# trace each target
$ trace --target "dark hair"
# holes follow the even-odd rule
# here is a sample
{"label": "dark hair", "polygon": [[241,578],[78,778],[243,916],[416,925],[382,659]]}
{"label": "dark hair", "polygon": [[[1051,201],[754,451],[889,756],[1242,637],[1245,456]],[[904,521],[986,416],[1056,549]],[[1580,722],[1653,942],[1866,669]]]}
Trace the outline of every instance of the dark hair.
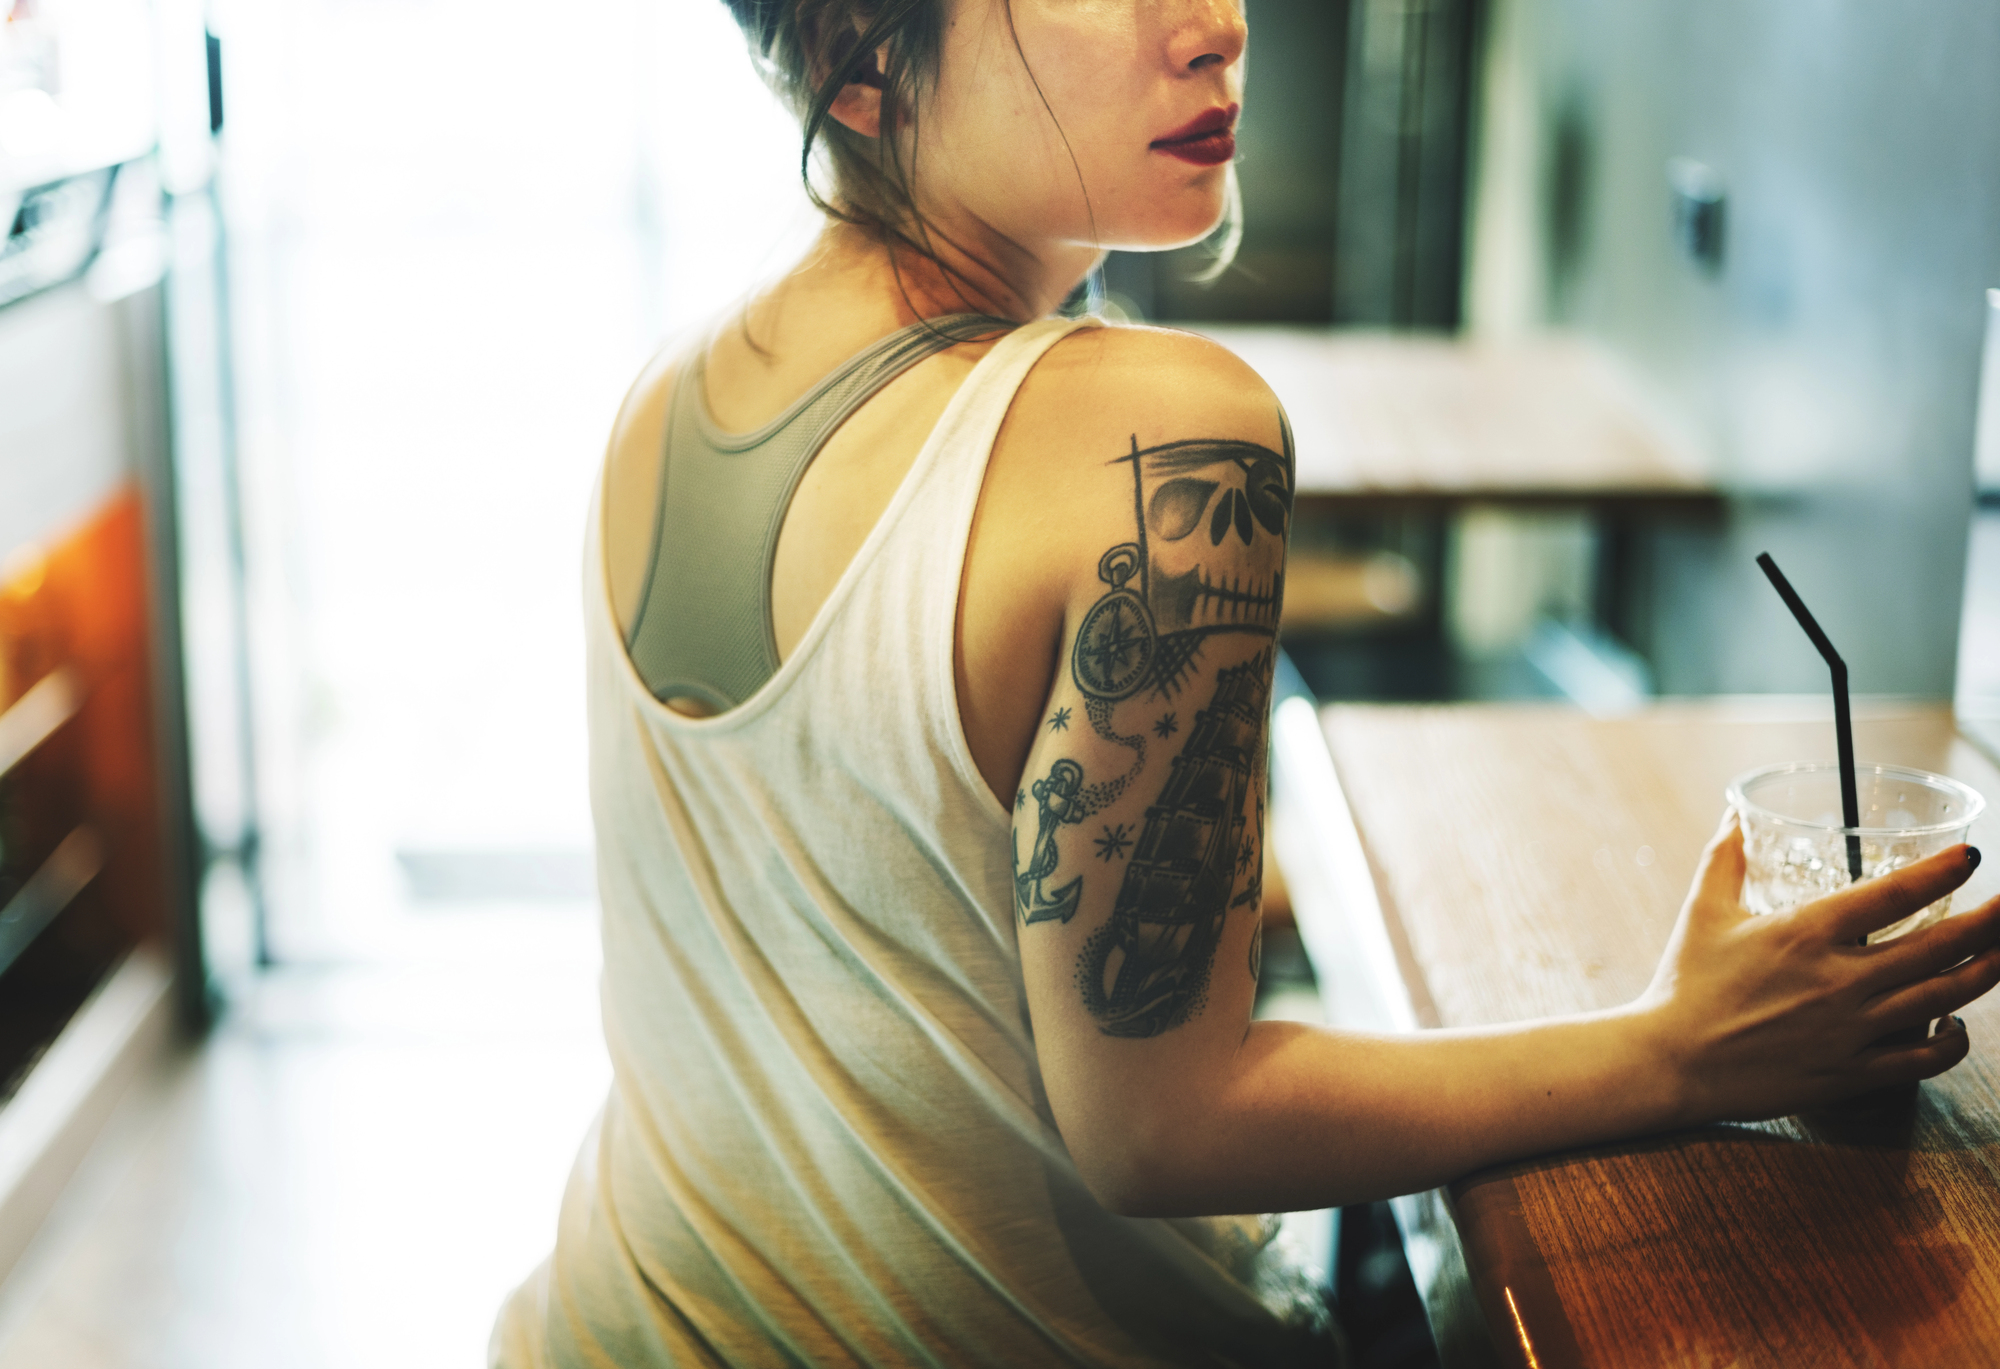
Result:
{"label": "dark hair", "polygon": [[[802,127],[801,176],[812,203],[828,215],[901,240],[930,257],[929,229],[914,201],[914,168],[905,166],[897,133],[917,118],[918,97],[936,76],[941,40],[940,0],[725,0],[748,41],[759,75],[799,118]],[[843,88],[856,80],[880,86],[884,95],[880,137],[868,139],[830,117],[830,109]],[[816,150],[822,150],[831,181],[824,191],[814,179],[813,163]],[[887,49],[880,72],[876,72],[876,50]]]}

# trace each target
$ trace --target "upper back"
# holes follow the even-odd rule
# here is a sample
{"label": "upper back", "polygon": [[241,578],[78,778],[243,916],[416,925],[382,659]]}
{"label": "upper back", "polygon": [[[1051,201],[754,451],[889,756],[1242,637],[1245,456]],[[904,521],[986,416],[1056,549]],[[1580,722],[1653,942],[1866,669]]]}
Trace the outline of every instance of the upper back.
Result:
{"label": "upper back", "polygon": [[[1016,790],[1068,637],[1079,557],[1094,565],[1106,544],[1131,537],[1129,490],[1117,462],[1132,450],[1198,435],[1243,437],[1275,448],[1281,442],[1276,401],[1253,371],[1220,346],[1186,333],[1112,326],[1074,332],[1042,358],[1019,390],[992,451],[962,571],[954,660],[961,720],[969,747],[989,788],[1004,801]],[[993,342],[962,343],[916,365],[859,408],[814,457],[784,514],[773,563],[770,612],[780,659],[789,657],[883,511],[946,408]],[[795,299],[786,307],[718,333],[706,348],[703,400],[716,425],[733,433],[755,429],[779,415],[850,357],[910,321],[889,310],[870,317],[831,316]],[[656,358],[634,385],[618,418],[607,458],[603,513],[605,563],[615,616],[628,629],[644,589],[669,405],[682,375],[683,354],[669,351]],[[697,717],[712,711],[697,700],[672,700],[673,707]]]}
{"label": "upper back", "polygon": [[[614,427],[604,475],[604,554],[613,607],[621,631],[630,633],[645,599],[670,419],[682,380],[701,386],[701,394],[686,397],[723,433],[750,433],[777,419],[845,363],[911,323],[892,314],[861,319],[838,313],[827,330],[791,327],[809,312],[796,306],[763,316],[725,328],[703,346],[699,368],[679,348],[661,352],[636,381]],[[770,619],[779,661],[789,656],[890,499],[952,396],[991,346],[992,337],[955,345],[910,367],[847,417],[814,456],[784,509],[771,569]],[[713,710],[698,699],[674,699],[674,707],[697,717]]]}

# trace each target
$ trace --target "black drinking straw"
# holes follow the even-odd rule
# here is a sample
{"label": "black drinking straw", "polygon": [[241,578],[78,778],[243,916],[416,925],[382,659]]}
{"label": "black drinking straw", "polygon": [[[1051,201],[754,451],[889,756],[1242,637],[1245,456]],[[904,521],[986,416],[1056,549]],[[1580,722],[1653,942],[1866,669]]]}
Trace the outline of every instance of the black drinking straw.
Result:
{"label": "black drinking straw", "polygon": [[1834,701],[1844,826],[1850,829],[1845,838],[1851,882],[1860,880],[1862,871],[1862,856],[1859,836],[1853,830],[1860,826],[1856,773],[1853,750],[1847,667],[1796,592],[1768,553],[1760,553],[1756,561],[1830,668]]}

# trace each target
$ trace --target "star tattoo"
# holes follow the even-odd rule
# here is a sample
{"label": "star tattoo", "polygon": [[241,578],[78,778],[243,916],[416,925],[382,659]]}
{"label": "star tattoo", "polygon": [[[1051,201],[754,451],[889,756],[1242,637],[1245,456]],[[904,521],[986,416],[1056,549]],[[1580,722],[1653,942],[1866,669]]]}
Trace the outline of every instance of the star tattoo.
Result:
{"label": "star tattoo", "polygon": [[1025,790],[1018,790],[1014,807],[1018,811],[1022,810],[1025,806],[1027,796]]}
{"label": "star tattoo", "polygon": [[1160,718],[1153,726],[1153,731],[1158,738],[1165,739],[1170,737],[1177,733],[1178,729],[1177,719],[1175,713],[1169,712]]}
{"label": "star tattoo", "polygon": [[1068,707],[1059,707],[1047,721],[1051,732],[1067,731],[1072,714],[1072,709]]}
{"label": "star tattoo", "polygon": [[1123,857],[1131,844],[1128,824],[1119,824],[1115,829],[1109,825],[1104,826],[1104,835],[1094,840],[1099,858],[1108,863],[1114,858]]}
{"label": "star tattoo", "polygon": [[1256,844],[1246,836],[1238,853],[1237,864],[1239,870],[1249,870],[1257,859]]}

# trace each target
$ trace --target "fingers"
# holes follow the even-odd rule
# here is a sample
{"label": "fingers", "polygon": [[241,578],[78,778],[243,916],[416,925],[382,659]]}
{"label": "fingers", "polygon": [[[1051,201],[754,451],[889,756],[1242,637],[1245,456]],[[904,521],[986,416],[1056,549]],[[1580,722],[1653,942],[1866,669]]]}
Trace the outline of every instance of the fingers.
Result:
{"label": "fingers", "polygon": [[1886,994],[1900,986],[1938,973],[2000,943],[2000,898],[1996,898],[1976,909],[1946,918],[1936,925],[1866,949],[1864,956],[1868,968],[1861,981],[1865,987]]}
{"label": "fingers", "polygon": [[1918,912],[1962,885],[1978,865],[1979,855],[1975,848],[1959,844],[1915,863],[1853,885],[1801,909],[1800,914],[1822,922],[1836,944],[1855,942],[1865,935]]}
{"label": "fingers", "polygon": [[1989,947],[1950,970],[1922,979],[1881,997],[1868,1007],[1866,1017],[1872,1026],[1886,1032],[1944,1017],[1967,1005],[2000,984],[2000,947]]}
{"label": "fingers", "polygon": [[1873,1047],[1861,1054],[1861,1073],[1865,1089],[1882,1088],[1931,1078],[1953,1067],[1965,1058],[1969,1051],[1969,1036],[1962,1020],[1953,1017],[1941,1020],[1930,1038],[1916,1044]]}

